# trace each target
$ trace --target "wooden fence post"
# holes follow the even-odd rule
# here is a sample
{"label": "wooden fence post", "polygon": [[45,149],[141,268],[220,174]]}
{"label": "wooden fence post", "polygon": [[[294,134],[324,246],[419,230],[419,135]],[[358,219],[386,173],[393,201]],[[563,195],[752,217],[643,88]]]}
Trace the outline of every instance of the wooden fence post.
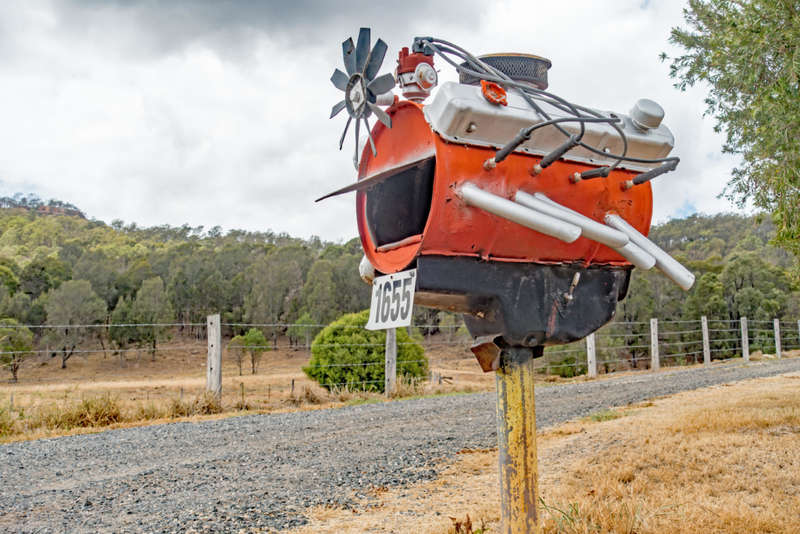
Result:
{"label": "wooden fence post", "polygon": [[742,350],[743,359],[745,363],[749,363],[750,359],[748,325],[746,316],[740,319],[741,323]]}
{"label": "wooden fence post", "polygon": [[701,319],[703,342],[703,352],[704,364],[709,365],[711,361],[710,345],[708,323],[706,316],[702,316]]}
{"label": "wooden fence post", "polygon": [[221,396],[221,390],[222,386],[221,379],[221,335],[220,314],[207,316],[207,338],[208,348],[207,371],[207,392],[209,392],[218,400]]}
{"label": "wooden fence post", "polygon": [[774,321],[774,330],[776,350],[776,358],[781,358],[782,356],[781,346],[780,331],[780,323],[779,319],[775,318]]}
{"label": "wooden fence post", "polygon": [[588,375],[589,378],[597,378],[597,362],[596,355],[595,334],[593,333],[586,338],[587,342],[587,353]]}
{"label": "wooden fence post", "polygon": [[657,318],[651,318],[650,321],[651,347],[651,368],[654,373],[660,370],[660,361],[658,337],[658,322]]}
{"label": "wooden fence post", "polygon": [[385,393],[388,398],[396,391],[396,373],[397,353],[396,332],[396,328],[387,328],[386,333],[385,364]]}

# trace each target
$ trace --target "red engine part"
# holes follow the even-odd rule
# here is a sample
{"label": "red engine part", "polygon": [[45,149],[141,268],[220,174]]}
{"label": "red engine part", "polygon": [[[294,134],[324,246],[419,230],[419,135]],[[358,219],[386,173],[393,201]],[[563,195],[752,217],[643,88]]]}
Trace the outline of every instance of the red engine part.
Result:
{"label": "red engine part", "polygon": [[433,68],[433,56],[426,56],[422,53],[409,53],[409,47],[403,47],[399,54],[397,74],[414,73],[417,67],[421,63],[427,63]]}
{"label": "red engine part", "polygon": [[631,265],[614,250],[584,237],[568,244],[466,204],[456,192],[463,183],[471,182],[496,195],[509,199],[519,190],[531,194],[542,192],[556,202],[602,223],[607,212],[617,213],[643,235],[648,235],[652,213],[652,191],[649,183],[630,189],[620,188],[637,172],[615,169],[608,178],[571,183],[567,177],[596,167],[574,162],[558,161],[535,177],[528,172],[541,157],[515,152],[490,172],[483,168],[483,162],[495,155],[494,149],[449,143],[431,130],[423,115],[423,105],[403,100],[387,110],[392,119],[392,130],[378,123],[372,132],[378,156],[365,149],[359,170],[359,180],[380,178],[371,189],[357,191],[358,227],[366,257],[379,272],[392,273],[407,269],[421,256],[460,256],[500,262],[548,264],[604,265],[622,267]]}

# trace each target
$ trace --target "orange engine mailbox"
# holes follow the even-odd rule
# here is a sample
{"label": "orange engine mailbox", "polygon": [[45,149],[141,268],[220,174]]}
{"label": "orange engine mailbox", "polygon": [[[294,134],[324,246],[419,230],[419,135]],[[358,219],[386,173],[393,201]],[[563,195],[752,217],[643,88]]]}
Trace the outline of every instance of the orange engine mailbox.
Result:
{"label": "orange engine mailbox", "polygon": [[[356,47],[350,39],[343,46],[346,73],[337,70],[331,81],[345,93],[345,99],[334,107],[332,117],[345,108],[355,124],[358,181],[327,196],[356,191],[358,227],[366,257],[361,266],[372,276],[417,268],[415,304],[462,313],[476,344],[473,348],[485,372],[496,368],[499,349],[505,346],[530,347],[540,356],[544,346],[577,341],[613,319],[617,302],[625,297],[632,267],[659,268],[685,290],[692,286],[694,276],[645,237],[650,229],[653,199],[649,180],[676,168],[679,159],[668,156],[674,144],[671,132],[662,123],[663,109],[650,99],[636,102],[628,115],[584,108],[547,92],[549,60],[517,53],[475,57],[446,41],[418,37],[412,48],[400,51],[396,77],[406,101],[393,96],[394,76],[376,76],[387,48],[381,40],[369,51],[369,30],[362,30]],[[432,62],[437,54],[459,70],[460,82],[443,83],[427,104],[423,104],[439,81]],[[362,120],[367,130],[366,146],[360,151],[358,132]],[[371,129],[367,120],[375,114],[379,122]]]}

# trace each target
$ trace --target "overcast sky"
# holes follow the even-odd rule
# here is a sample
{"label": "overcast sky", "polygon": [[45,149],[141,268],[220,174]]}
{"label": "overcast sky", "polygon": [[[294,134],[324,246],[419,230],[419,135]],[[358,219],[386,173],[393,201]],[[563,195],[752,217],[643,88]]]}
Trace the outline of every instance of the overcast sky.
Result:
{"label": "overcast sky", "polygon": [[[655,222],[699,212],[734,211],[729,202],[718,198],[737,159],[721,154],[722,136],[713,132],[713,118],[703,118],[705,88],[678,93],[658,55],[679,53],[667,44],[671,27],[682,24],[683,0],[466,1],[342,2],[340,6],[324,0],[273,1],[269,0],[71,1],[28,0],[0,3],[0,196],[23,192],[74,203],[89,215],[108,222],[117,218],[143,225],[170,224],[287,232],[300,238],[315,235],[332,241],[356,236],[354,193],[316,204],[313,199],[355,181],[351,149],[337,150],[345,113],[329,121],[330,107],[342,98],[328,80],[336,67],[342,69],[341,42],[367,26],[390,46],[381,72],[393,71],[398,50],[411,44],[415,35],[431,35],[452,41],[475,53],[518,52],[540,55],[551,59],[550,91],[583,105],[626,113],[638,98],[652,98],[666,109],[665,123],[677,138],[674,154],[683,160],[677,171],[654,181]],[[456,79],[449,66],[439,61],[440,80]]]}

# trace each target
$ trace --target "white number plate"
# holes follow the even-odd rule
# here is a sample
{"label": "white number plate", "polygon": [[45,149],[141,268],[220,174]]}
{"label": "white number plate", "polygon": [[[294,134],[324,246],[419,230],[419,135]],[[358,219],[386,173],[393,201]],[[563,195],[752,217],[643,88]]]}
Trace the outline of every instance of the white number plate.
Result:
{"label": "white number plate", "polygon": [[398,273],[375,278],[373,284],[370,317],[365,329],[376,330],[407,326],[411,324],[413,313],[413,305],[416,280],[416,268]]}

